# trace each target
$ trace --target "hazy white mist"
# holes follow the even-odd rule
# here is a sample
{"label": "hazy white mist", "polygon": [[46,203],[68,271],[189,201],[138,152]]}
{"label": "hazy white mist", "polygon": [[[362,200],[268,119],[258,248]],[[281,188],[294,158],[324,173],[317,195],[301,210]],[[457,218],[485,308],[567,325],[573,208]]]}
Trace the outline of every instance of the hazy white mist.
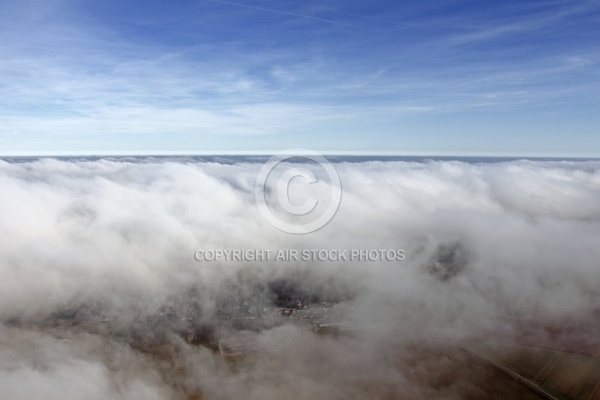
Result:
{"label": "hazy white mist", "polygon": [[[338,338],[321,337],[288,325],[260,332],[258,340],[281,350],[232,370],[218,355],[203,347],[191,346],[173,333],[169,339],[181,356],[173,366],[96,335],[83,333],[58,341],[51,332],[5,326],[0,328],[0,397],[14,399],[180,399],[183,392],[200,391],[208,399],[351,398],[461,398],[466,390],[458,377],[441,389],[431,383],[452,366],[447,359],[415,356],[422,341],[447,344],[472,340],[535,341],[541,345],[551,340],[596,345],[600,326],[590,318],[600,307],[600,162],[562,162],[518,161],[475,165],[456,161],[336,163],[344,191],[338,214],[327,226],[312,234],[300,236],[280,232],[265,221],[255,205],[254,185],[261,163],[227,164],[186,162],[64,161],[46,159],[22,163],[0,162],[0,320],[37,321],[71,305],[102,304],[108,316],[126,327],[139,315],[153,315],[171,297],[195,288],[202,301],[202,318],[211,323],[218,299],[240,290],[252,290],[251,283],[290,278],[304,286],[352,293],[345,305],[355,334]],[[406,258],[403,262],[243,263],[195,262],[196,249],[225,249],[405,249]],[[512,322],[519,319],[579,328],[550,336],[544,328],[523,331]]]}

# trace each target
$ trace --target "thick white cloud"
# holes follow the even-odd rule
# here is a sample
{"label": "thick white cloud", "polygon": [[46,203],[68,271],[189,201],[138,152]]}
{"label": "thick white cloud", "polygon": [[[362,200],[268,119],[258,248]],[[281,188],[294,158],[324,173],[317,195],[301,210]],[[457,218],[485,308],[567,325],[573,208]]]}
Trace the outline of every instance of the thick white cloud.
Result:
{"label": "thick white cloud", "polygon": [[[444,342],[480,338],[514,340],[523,333],[510,320],[523,317],[539,323],[569,321],[579,328],[552,340],[591,344],[600,327],[589,318],[599,305],[600,255],[600,162],[540,162],[526,161],[486,164],[454,162],[373,162],[336,164],[344,190],[339,212],[327,226],[311,235],[297,236],[280,232],[266,222],[255,205],[254,183],[261,164],[246,161],[232,164],[156,161],[64,161],[45,159],[26,163],[0,162],[0,318],[6,321],[16,318],[34,322],[73,304],[102,303],[110,317],[127,324],[137,315],[152,315],[170,297],[196,287],[203,302],[203,318],[210,321],[217,299],[243,286],[292,276],[308,287],[348,288],[352,292],[347,319],[357,329],[354,337],[333,339],[314,336],[311,332],[287,326],[266,330],[258,339],[287,350],[233,373],[207,349],[189,346],[172,334],[167,335],[170,345],[179,350],[178,373],[165,374],[165,366],[130,349],[121,356],[94,334],[76,334],[68,344],[53,342],[53,332],[27,333],[24,327],[0,330],[0,389],[14,398],[52,398],[67,390],[66,398],[165,398],[180,390],[200,391],[210,398],[316,398],[380,398],[403,388],[408,398],[433,396],[428,380],[450,364],[424,355],[414,362],[414,344],[427,339]],[[405,249],[405,262],[200,263],[193,260],[196,249]],[[533,329],[527,334],[541,343],[548,343],[547,332]],[[452,398],[465,389],[457,383],[441,395]],[[68,384],[74,375],[82,378]]]}

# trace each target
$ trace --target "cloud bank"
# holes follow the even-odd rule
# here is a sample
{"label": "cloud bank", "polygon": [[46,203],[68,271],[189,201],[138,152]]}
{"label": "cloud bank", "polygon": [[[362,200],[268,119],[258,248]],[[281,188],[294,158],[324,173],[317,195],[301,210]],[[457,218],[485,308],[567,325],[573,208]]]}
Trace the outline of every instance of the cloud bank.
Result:
{"label": "cloud bank", "polygon": [[[254,182],[262,164],[247,160],[234,163],[198,162],[191,160],[41,160],[24,162],[0,162],[0,249],[0,390],[12,399],[61,398],[119,399],[206,398],[476,398],[482,387],[473,382],[488,378],[459,352],[447,350],[459,344],[482,340],[521,343],[586,352],[600,332],[598,321],[600,269],[600,162],[561,162],[521,161],[475,164],[456,161],[335,163],[343,185],[343,200],[336,216],[325,228],[306,236],[289,235],[275,229],[261,217],[254,199]],[[286,282],[302,291],[323,293],[335,297],[352,334],[322,337],[291,323],[244,332],[271,351],[232,366],[208,346],[188,344],[180,332],[183,323],[162,319],[166,305],[193,296],[196,309],[194,320],[208,332],[215,328],[222,305],[253,294],[273,303],[267,288],[275,282]],[[395,262],[196,262],[193,255],[197,249],[404,249],[407,259]],[[73,309],[93,315],[106,323],[68,327],[61,325]],[[132,332],[140,338],[136,347],[118,340],[120,332]],[[160,350],[143,351],[150,344]],[[240,334],[231,329],[224,335]]]}

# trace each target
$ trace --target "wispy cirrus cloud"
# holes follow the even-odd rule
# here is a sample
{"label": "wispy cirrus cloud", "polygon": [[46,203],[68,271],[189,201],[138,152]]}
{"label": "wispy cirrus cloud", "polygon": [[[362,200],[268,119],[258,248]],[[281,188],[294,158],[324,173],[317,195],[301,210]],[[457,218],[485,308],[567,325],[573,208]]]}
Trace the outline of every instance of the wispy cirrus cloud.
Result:
{"label": "wispy cirrus cloud", "polygon": [[[355,149],[365,147],[358,139],[365,128],[377,139],[368,143],[388,149],[390,137],[401,127],[406,132],[425,129],[430,132],[444,130],[448,127],[421,118],[426,114],[439,121],[445,115],[465,115],[479,112],[520,114],[525,108],[563,107],[554,111],[566,115],[593,105],[598,79],[597,47],[573,27],[576,20],[591,24],[595,3],[574,6],[564,3],[542,6],[518,5],[519,16],[507,6],[498,5],[496,12],[472,7],[407,4],[401,7],[332,3],[326,7],[315,2],[287,5],[266,2],[194,2],[174,8],[153,3],[143,10],[127,5],[105,5],[93,2],[75,6],[67,2],[8,2],[3,4],[0,58],[0,126],[14,137],[0,144],[3,149],[35,147],[33,138],[44,134],[97,135],[114,133],[130,135],[122,146],[145,147],[141,137],[146,133],[194,134],[221,140],[219,135],[240,135],[240,148],[254,146],[242,136],[271,134],[281,147],[295,146],[305,132],[344,144],[350,131]],[[464,141],[458,128],[449,133]],[[560,44],[571,37],[572,47]]]}

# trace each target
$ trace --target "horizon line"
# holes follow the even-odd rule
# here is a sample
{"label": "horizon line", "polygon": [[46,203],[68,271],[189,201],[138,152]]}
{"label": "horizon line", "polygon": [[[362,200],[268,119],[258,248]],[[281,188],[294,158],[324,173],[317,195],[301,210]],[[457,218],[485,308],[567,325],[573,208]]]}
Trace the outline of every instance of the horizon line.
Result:
{"label": "horizon line", "polygon": [[[67,152],[61,153],[26,153],[0,154],[0,159],[7,158],[61,158],[84,157],[119,157],[199,157],[206,156],[210,157],[227,156],[245,156],[249,157],[256,156],[273,156],[282,153],[281,151],[242,151],[232,152],[228,151],[218,152],[207,151],[203,152],[106,152],[94,153],[90,152],[74,153]],[[445,158],[478,158],[527,159],[580,160],[600,160],[600,156],[570,155],[494,154],[451,154],[419,153],[375,152],[351,152],[326,151],[318,153],[324,156],[341,157],[386,157]],[[300,149],[287,149],[291,151]],[[302,152],[297,154],[301,156]]]}

